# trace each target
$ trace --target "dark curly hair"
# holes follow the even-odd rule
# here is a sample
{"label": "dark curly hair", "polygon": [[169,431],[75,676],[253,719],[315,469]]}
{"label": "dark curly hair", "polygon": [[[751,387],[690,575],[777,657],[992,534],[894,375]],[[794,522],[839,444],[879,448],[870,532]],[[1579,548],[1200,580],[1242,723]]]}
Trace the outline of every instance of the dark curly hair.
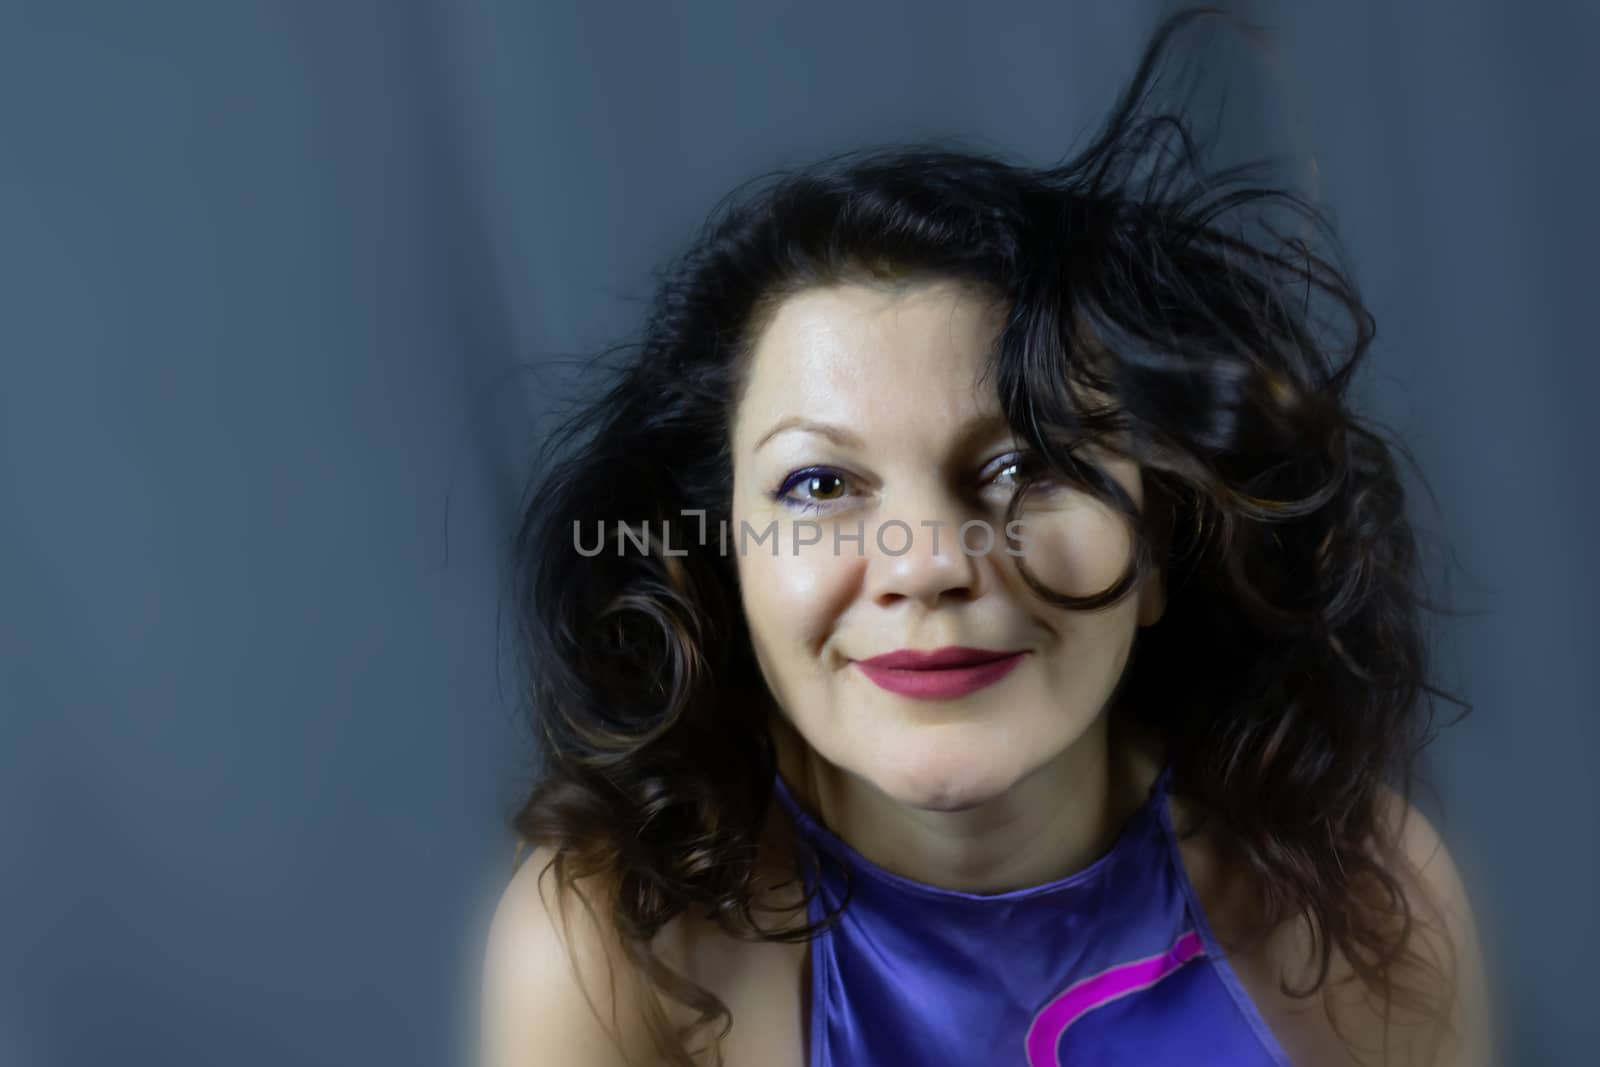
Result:
{"label": "dark curly hair", "polygon": [[[1127,515],[1139,545],[1127,575],[1097,597],[1065,598],[1029,579],[1038,594],[1068,607],[1092,608],[1120,599],[1152,565],[1156,532],[1115,481],[1074,446],[1104,440],[1138,462],[1163,509],[1169,607],[1161,621],[1140,635],[1116,708],[1166,739],[1174,786],[1225,827],[1237,863],[1263,888],[1263,930],[1302,915],[1314,931],[1319,973],[1303,997],[1325,984],[1335,949],[1385,1004],[1423,1001],[1427,983],[1408,981],[1414,920],[1399,875],[1404,861],[1385,815],[1385,790],[1410,798],[1418,753],[1432,734],[1432,697],[1464,703],[1428,682],[1422,612],[1430,608],[1395,458],[1405,449],[1351,409],[1350,384],[1375,331],[1322,216],[1305,198],[1260,179],[1260,166],[1209,168],[1189,120],[1149,106],[1175,31],[1205,13],[1185,12],[1162,23],[1105,123],[1082,150],[1054,166],[1036,169],[935,143],[854,152],[748,183],[717,208],[696,241],[662,278],[643,336],[590,399],[549,436],[516,542],[515,587],[539,759],[536,784],[513,820],[520,840],[549,848],[551,871],[566,888],[597,875],[610,889],[605,917],[649,990],[651,1029],[666,1060],[690,1065],[690,1039],[729,1013],[721,1000],[675,971],[651,948],[655,935],[680,914],[713,919],[734,936],[794,941],[830,923],[764,931],[755,918],[758,848],[777,773],[774,743],[758,710],[771,701],[755,661],[729,554],[691,544],[668,556],[654,540],[588,556],[573,550],[573,529],[682,525],[686,511],[727,522],[733,478],[728,431],[751,347],[782,300],[811,286],[955,278],[997,294],[1007,310],[992,376],[1007,419],[1043,463],[1035,475],[1070,479]],[[687,1029],[668,1026],[662,994],[697,1014]]]}

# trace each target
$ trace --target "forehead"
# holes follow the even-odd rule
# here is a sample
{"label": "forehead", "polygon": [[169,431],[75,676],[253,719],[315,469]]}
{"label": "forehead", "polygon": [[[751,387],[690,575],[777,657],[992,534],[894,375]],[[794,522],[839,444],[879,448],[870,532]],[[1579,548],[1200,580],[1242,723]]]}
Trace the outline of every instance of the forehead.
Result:
{"label": "forehead", "polygon": [[1004,321],[1004,309],[993,295],[969,283],[942,280],[917,282],[894,288],[852,284],[805,289],[781,303],[754,344],[735,425],[737,437],[757,417],[793,414],[854,421],[915,411],[925,418],[966,418],[975,413],[999,409],[993,386],[984,380]]}

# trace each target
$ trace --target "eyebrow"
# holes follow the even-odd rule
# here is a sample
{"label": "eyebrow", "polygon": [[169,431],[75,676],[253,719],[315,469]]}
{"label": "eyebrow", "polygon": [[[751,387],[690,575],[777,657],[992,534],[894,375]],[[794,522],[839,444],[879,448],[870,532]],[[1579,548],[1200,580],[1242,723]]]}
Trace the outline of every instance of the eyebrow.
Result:
{"label": "eyebrow", "polygon": [[782,433],[797,431],[816,434],[827,438],[843,446],[861,448],[862,442],[858,435],[841,427],[796,416],[791,416],[780,420],[762,435],[754,446],[753,451],[758,450],[774,437]]}
{"label": "eyebrow", "polygon": [[[759,438],[751,451],[757,451],[773,438],[784,432],[806,432],[822,436],[844,447],[864,448],[864,444],[858,435],[842,427],[797,416],[790,416],[778,421]],[[964,423],[956,428],[954,436],[962,443],[976,442],[983,437],[1009,429],[1009,421],[999,413],[979,417]]]}

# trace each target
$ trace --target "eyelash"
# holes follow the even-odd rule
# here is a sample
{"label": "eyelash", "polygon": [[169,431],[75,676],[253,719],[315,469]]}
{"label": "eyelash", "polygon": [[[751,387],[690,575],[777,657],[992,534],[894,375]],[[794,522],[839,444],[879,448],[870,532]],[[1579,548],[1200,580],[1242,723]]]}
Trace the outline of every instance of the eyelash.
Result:
{"label": "eyelash", "polygon": [[[810,512],[828,510],[828,505],[836,503],[844,497],[829,501],[811,501],[793,498],[788,495],[796,486],[818,477],[832,477],[848,485],[852,478],[836,468],[824,466],[810,466],[790,472],[770,495],[776,501],[796,510]],[[1012,467],[1025,468],[1030,465],[1032,458],[1030,453],[1018,451],[1005,454],[985,465],[984,470],[988,470],[1001,464],[995,474],[983,479],[985,485]]]}

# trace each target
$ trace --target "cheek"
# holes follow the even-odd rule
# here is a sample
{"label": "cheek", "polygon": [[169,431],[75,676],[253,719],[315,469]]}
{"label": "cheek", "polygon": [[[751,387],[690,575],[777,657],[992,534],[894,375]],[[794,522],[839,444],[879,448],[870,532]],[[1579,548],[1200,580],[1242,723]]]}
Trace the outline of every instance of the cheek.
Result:
{"label": "cheek", "polygon": [[1112,586],[1130,565],[1133,542],[1130,531],[1120,514],[1095,500],[1075,493],[1066,499],[1028,508],[1023,517],[1023,562],[1037,579],[1055,591],[1074,596],[1089,596]]}
{"label": "cheek", "polygon": [[771,540],[758,546],[752,539],[745,544],[737,560],[743,604],[750,631],[765,671],[792,682],[805,672],[819,670],[828,641],[853,598],[862,565],[848,545],[836,556],[826,538],[821,544],[803,546],[795,554],[792,528],[779,524],[775,551]]}

